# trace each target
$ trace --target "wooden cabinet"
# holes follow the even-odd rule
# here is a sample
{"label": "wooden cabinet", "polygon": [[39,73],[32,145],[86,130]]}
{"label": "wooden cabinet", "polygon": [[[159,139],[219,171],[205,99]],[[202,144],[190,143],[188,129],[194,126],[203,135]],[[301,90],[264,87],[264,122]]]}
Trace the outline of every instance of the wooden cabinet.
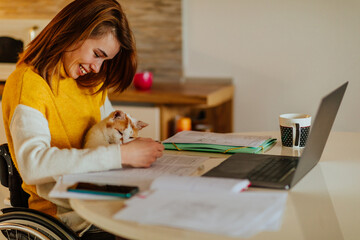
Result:
{"label": "wooden cabinet", "polygon": [[234,87],[229,79],[223,79],[194,78],[188,79],[183,83],[154,83],[151,89],[147,91],[139,91],[132,87],[121,93],[109,93],[109,97],[112,102],[146,104],[150,104],[159,108],[160,112],[160,140],[163,140],[175,133],[174,128],[176,116],[186,116],[191,117],[195,122],[197,116],[201,115],[204,117],[201,121],[211,126],[214,132],[218,132],[225,133],[233,131],[233,103]]}

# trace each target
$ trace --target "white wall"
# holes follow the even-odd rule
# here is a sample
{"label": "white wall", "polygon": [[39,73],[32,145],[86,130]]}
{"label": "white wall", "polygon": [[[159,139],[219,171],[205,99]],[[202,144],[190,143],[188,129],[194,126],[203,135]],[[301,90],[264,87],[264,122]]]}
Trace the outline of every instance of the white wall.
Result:
{"label": "white wall", "polygon": [[360,1],[355,0],[195,0],[183,0],[183,8],[184,72],[185,76],[200,76],[233,77],[235,86],[234,123],[235,131],[278,130],[278,114],[283,113],[294,112],[315,114],[321,97],[346,81],[350,81],[349,86],[335,122],[333,130],[340,131],[360,131],[360,8]]}

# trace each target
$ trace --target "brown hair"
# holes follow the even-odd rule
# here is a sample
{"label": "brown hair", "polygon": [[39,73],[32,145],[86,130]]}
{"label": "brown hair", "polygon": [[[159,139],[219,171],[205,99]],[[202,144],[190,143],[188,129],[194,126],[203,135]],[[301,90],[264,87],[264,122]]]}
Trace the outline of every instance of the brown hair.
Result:
{"label": "brown hair", "polygon": [[25,63],[34,67],[38,72],[48,83],[51,87],[52,83],[51,80],[54,75],[60,76],[60,70],[62,66],[62,58],[65,50],[79,42],[91,38],[98,38],[111,31],[120,43],[120,50],[114,58],[103,62],[101,69],[99,73],[89,73],[84,76],[80,76],[77,80],[77,84],[81,87],[85,87],[90,88],[102,85],[98,92],[105,90],[110,87],[114,87],[116,91],[124,91],[131,83],[137,68],[137,63],[135,41],[126,17],[119,3],[115,0],[75,0],[58,13],[54,18],[34,40],[29,45],[25,51],[21,54],[18,64]]}

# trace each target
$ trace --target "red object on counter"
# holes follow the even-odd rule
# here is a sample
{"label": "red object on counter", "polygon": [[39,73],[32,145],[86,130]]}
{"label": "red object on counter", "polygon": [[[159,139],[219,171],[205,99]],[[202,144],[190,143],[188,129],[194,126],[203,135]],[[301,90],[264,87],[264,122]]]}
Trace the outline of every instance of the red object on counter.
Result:
{"label": "red object on counter", "polygon": [[153,80],[153,74],[150,72],[139,72],[141,73],[136,73],[134,77],[133,83],[136,89],[139,90],[147,90],[151,88]]}

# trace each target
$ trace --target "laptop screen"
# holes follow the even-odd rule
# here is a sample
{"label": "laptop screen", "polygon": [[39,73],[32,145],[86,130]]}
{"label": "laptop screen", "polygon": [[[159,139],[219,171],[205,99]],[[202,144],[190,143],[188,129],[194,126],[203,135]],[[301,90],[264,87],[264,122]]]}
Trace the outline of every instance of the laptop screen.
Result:
{"label": "laptop screen", "polygon": [[320,159],[332,127],[345,92],[348,82],[347,82],[323,98],[320,105],[313,124],[311,128],[311,131],[308,139],[303,153],[300,159],[294,176],[291,183],[291,187],[295,184],[307,173],[315,166]]}

